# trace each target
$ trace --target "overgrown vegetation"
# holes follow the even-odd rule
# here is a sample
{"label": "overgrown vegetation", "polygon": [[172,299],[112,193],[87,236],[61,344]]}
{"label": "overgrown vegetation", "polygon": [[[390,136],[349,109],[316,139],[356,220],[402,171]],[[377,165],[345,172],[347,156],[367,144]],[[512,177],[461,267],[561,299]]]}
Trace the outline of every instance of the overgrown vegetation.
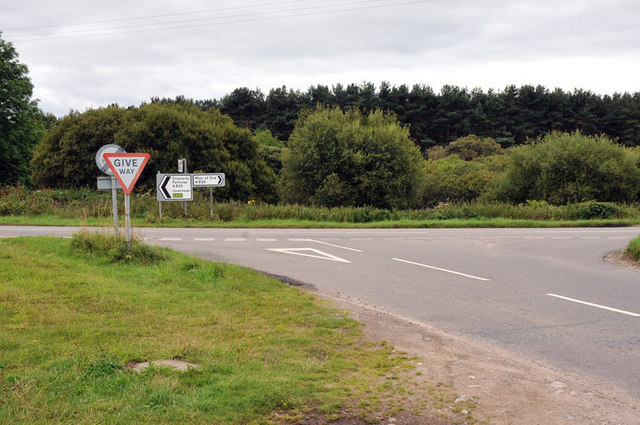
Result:
{"label": "overgrown vegetation", "polygon": [[126,238],[123,235],[117,236],[103,232],[91,232],[84,230],[73,235],[71,241],[71,247],[76,250],[82,253],[99,256],[106,256],[114,263],[130,262],[142,264],[155,264],[160,262],[165,259],[166,254],[162,249],[141,243],[138,239],[132,238],[130,246],[127,246]]}
{"label": "overgrown vegetation", "polygon": [[[1,424],[88,423],[129,424],[133,423],[264,424],[290,419],[294,424],[310,414],[333,419],[348,417],[372,421],[376,414],[410,408],[417,413],[434,408],[442,397],[451,402],[456,396],[450,392],[436,399],[427,389],[409,379],[412,361],[387,344],[363,341],[359,324],[311,295],[249,270],[226,264],[207,262],[169,250],[149,247],[157,261],[113,261],[111,243],[106,236],[81,234],[71,241],[53,238],[0,239],[0,417]],[[201,366],[182,372],[154,366],[138,374],[129,367],[138,362],[165,359],[180,360]],[[414,406],[407,406],[403,397],[408,391],[425,396]]]}
{"label": "overgrown vegetation", "polygon": [[[485,226],[535,226],[543,223],[569,225],[576,221],[580,224],[619,225],[640,223],[640,205],[596,202],[588,202],[556,206],[543,201],[529,201],[519,205],[496,202],[457,202],[441,203],[430,208],[407,210],[391,210],[368,207],[339,207],[333,208],[296,205],[276,205],[260,203],[222,202],[214,203],[212,219],[207,191],[195,191],[195,201],[188,203],[188,219],[183,217],[184,210],[181,203],[163,203],[163,219],[158,218],[158,207],[155,195],[147,192],[134,194],[131,199],[132,218],[136,226],[214,226],[221,225],[298,227],[352,225],[365,225],[393,227]],[[11,187],[0,191],[0,214],[3,223],[65,224],[58,219],[75,220],[67,224],[80,225],[109,225],[112,219],[111,194],[90,189],[38,190],[21,187]],[[119,216],[123,216],[123,198],[119,193]]]}
{"label": "overgrown vegetation", "polygon": [[631,241],[627,249],[627,252],[632,255],[635,259],[640,261],[640,237],[637,238]]}

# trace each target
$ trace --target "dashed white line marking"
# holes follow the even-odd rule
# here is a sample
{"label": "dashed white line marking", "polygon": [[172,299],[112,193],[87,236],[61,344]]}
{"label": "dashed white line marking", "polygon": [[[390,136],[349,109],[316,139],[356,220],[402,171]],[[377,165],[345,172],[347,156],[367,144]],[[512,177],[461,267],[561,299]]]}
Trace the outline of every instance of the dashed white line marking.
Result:
{"label": "dashed white line marking", "polygon": [[474,279],[484,281],[489,281],[489,279],[484,278],[471,275],[442,268],[437,267],[419,263],[401,259],[397,258],[393,258],[393,260],[422,267],[423,267],[444,272]]}
{"label": "dashed white line marking", "polygon": [[161,241],[180,241],[184,238],[178,237],[164,237],[157,240]]}
{"label": "dashed white line marking", "polygon": [[194,238],[194,241],[215,241],[215,238]]}
{"label": "dashed white line marking", "polygon": [[257,241],[260,242],[275,242],[278,240],[274,238],[257,238]]}
{"label": "dashed white line marking", "polygon": [[599,237],[595,237],[583,236],[578,239],[587,240],[597,240],[601,238]]}
{"label": "dashed white line marking", "polygon": [[640,314],[635,313],[601,305],[584,301],[571,298],[555,294],[549,293],[545,295],[568,301],[585,305],[606,310],[635,317],[640,317]]}
{"label": "dashed white line marking", "polygon": [[248,239],[244,238],[225,238],[224,241],[227,242],[244,242]]}

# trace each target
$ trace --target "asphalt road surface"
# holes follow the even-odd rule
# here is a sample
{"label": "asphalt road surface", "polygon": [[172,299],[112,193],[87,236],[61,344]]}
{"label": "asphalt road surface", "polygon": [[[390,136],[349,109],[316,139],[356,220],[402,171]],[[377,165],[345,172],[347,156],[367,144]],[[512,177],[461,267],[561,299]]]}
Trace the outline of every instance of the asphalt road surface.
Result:
{"label": "asphalt road surface", "polygon": [[[404,229],[400,230],[214,229],[146,229],[134,229],[134,235],[155,244],[167,246],[208,259],[239,264],[315,286],[319,292],[360,300],[404,317],[433,326],[444,331],[485,341],[569,372],[583,374],[599,381],[615,384],[640,399],[640,272],[605,262],[602,258],[608,253],[625,248],[630,240],[640,234],[640,228],[536,229]],[[35,235],[69,236],[75,229],[70,228],[1,226],[0,236]]]}

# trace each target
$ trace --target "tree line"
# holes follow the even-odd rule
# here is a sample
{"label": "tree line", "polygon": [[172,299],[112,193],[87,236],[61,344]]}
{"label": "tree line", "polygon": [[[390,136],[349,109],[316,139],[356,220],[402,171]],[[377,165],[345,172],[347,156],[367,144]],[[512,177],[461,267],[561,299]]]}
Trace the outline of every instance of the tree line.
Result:
{"label": "tree line", "polygon": [[579,131],[588,136],[603,134],[626,146],[640,145],[640,93],[629,94],[599,95],[587,90],[564,91],[558,88],[551,90],[541,85],[507,86],[503,91],[470,89],[447,84],[437,93],[428,85],[417,84],[410,87],[404,84],[395,87],[384,81],[378,87],[367,81],[362,84],[315,85],[304,91],[289,89],[285,86],[272,89],[265,95],[260,89],[238,88],[219,99],[201,100],[187,99],[181,96],[174,99],[152,98],[151,103],[183,103],[188,101],[203,109],[216,108],[233,119],[237,126],[261,130],[267,129],[281,141],[288,141],[300,112],[304,109],[313,109],[319,104],[323,106],[337,106],[344,110],[358,108],[366,112],[378,109],[395,114],[401,124],[409,126],[410,135],[423,152],[435,145],[445,146],[456,139],[470,134],[494,139],[504,147],[522,144],[528,140],[542,137],[554,131],[567,132]]}
{"label": "tree line", "polygon": [[156,172],[170,172],[175,169],[177,158],[186,157],[193,172],[225,172],[228,186],[215,191],[218,199],[325,206],[369,206],[385,209],[432,208],[444,202],[475,201],[519,203],[542,201],[556,205],[594,201],[629,203],[640,201],[640,147],[626,147],[603,135],[591,136],[578,132],[551,132],[531,143],[505,148],[493,138],[470,135],[462,137],[444,146],[432,146],[424,155],[412,139],[406,126],[399,122],[396,116],[377,109],[369,112],[356,108],[347,109],[319,106],[301,113],[287,143],[280,142],[267,130],[254,131],[236,126],[231,118],[213,107],[205,111],[189,102],[181,103],[153,103],[133,108],[110,107],[70,113],[53,126],[36,148],[31,163],[33,184],[45,187],[90,187],[95,185],[97,170],[94,162],[95,152],[105,144],[116,143],[129,152],[150,152],[151,158],[136,187],[138,191],[154,191]]}
{"label": "tree line", "polygon": [[371,83],[329,86],[313,86],[305,93],[284,88],[272,89],[266,97],[258,90],[239,88],[219,100],[155,99],[138,107],[123,108],[117,105],[74,113],[57,120],[39,110],[31,98],[33,86],[11,43],[0,43],[0,185],[29,184],[46,187],[95,186],[95,153],[104,144],[117,143],[130,152],[150,152],[152,158],[137,190],[153,190],[155,173],[172,171],[176,158],[187,157],[192,171],[227,173],[228,186],[216,192],[218,198],[338,206],[371,206],[391,209],[432,207],[442,202],[480,200],[513,202],[542,201],[557,204],[587,201],[640,202],[640,144],[637,139],[640,125],[640,94],[596,95],[587,91],[550,91],[541,86],[510,86],[499,92],[445,86],[438,94],[425,85],[392,87],[384,81],[378,89]]}

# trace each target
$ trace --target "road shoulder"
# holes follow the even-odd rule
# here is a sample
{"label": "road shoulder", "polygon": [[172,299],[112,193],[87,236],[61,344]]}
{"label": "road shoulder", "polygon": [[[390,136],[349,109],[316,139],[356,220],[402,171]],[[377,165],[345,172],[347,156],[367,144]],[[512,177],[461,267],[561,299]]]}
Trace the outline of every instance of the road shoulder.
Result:
{"label": "road shoulder", "polygon": [[467,338],[445,333],[429,326],[399,317],[372,306],[348,299],[319,294],[330,299],[340,308],[349,309],[353,318],[363,323],[366,336],[371,340],[386,341],[396,348],[419,358],[416,364],[417,378],[434,383],[441,382],[446,383],[454,393],[471,397],[477,400],[477,407],[474,411],[474,417],[484,419],[493,424],[627,424],[636,423],[640,415],[640,401],[628,395],[623,391],[606,382],[595,382],[589,378],[558,370],[531,359],[526,359],[494,346]]}

